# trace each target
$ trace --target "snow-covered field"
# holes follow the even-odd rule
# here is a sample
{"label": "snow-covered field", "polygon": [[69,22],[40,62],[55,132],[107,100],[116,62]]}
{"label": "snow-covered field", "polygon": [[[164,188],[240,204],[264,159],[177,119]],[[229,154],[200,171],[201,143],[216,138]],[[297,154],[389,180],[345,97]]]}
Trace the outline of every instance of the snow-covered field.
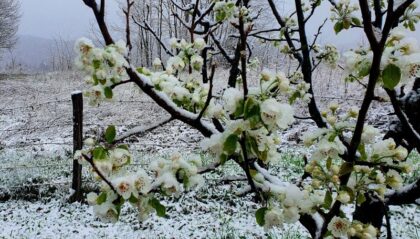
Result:
{"label": "snow-covered field", "polygon": [[[308,238],[301,225],[293,225],[273,231],[265,231],[256,224],[254,214],[258,207],[249,196],[241,197],[234,195],[243,189],[244,183],[224,184],[219,179],[237,172],[236,166],[228,163],[224,168],[205,176],[209,186],[198,191],[184,194],[179,198],[170,198],[163,201],[168,210],[168,218],[159,218],[154,216],[144,223],[139,223],[131,208],[124,208],[121,221],[115,224],[103,224],[94,217],[90,206],[78,203],[70,204],[66,201],[69,194],[72,158],[72,111],[70,99],[70,93],[75,90],[83,90],[84,84],[81,76],[76,73],[49,73],[51,74],[24,76],[0,76],[0,238],[200,238]],[[138,90],[125,86],[117,90],[115,102],[106,102],[96,109],[85,104],[84,117],[84,131],[86,135],[99,135],[105,126],[109,124],[116,125],[121,133],[136,126],[146,126],[162,120],[168,115]],[[174,151],[189,152],[197,152],[197,144],[202,137],[193,130],[179,122],[171,122],[165,126],[129,139],[135,158],[135,164],[140,167],[155,158]],[[303,159],[296,153],[305,151],[297,143],[301,134],[313,126],[308,121],[295,125],[283,135],[283,142],[280,148],[284,155],[275,165],[273,169],[286,179],[298,178],[302,172]],[[316,95],[330,97],[321,99],[321,106],[333,100],[347,105],[360,103],[360,90],[336,83],[339,73],[316,74],[319,87],[315,89]],[[403,209],[396,207],[391,209],[394,216],[392,223],[396,238],[420,238],[420,206],[410,206]],[[375,102],[370,118],[376,125],[383,125],[390,120],[389,109]],[[418,156],[413,156],[417,166],[414,173],[418,175],[420,160]],[[303,109],[298,112],[302,116],[308,115]],[[84,184],[88,188],[93,186],[89,181]],[[345,95],[346,99],[334,99],[341,95]],[[90,181],[87,173],[83,179]],[[206,157],[206,161],[210,162],[212,158]]]}

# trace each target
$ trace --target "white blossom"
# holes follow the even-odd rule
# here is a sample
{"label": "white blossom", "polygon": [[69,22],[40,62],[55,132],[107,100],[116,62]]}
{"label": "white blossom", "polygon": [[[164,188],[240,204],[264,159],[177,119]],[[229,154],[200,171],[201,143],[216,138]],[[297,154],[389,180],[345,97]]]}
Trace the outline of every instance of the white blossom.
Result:
{"label": "white blossom", "polygon": [[270,127],[270,128],[277,127],[281,129],[285,129],[291,124],[294,122],[294,113],[293,109],[290,105],[278,102],[274,99],[271,98],[266,100],[261,104],[261,117],[264,123]]}
{"label": "white blossom", "polygon": [[233,114],[236,110],[241,100],[243,100],[243,93],[238,90],[239,89],[233,88],[227,88],[224,93],[223,95],[224,105],[225,110],[229,113]]}
{"label": "white blossom", "polygon": [[346,219],[338,217],[335,216],[330,222],[327,227],[330,232],[331,230],[331,232],[334,237],[341,238],[347,238],[347,233],[350,227],[350,222]]}

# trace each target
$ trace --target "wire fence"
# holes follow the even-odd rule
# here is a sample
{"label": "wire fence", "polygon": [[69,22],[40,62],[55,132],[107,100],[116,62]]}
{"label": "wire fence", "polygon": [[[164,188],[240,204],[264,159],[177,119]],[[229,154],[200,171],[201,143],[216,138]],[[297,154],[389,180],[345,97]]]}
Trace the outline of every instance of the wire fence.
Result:
{"label": "wire fence", "polygon": [[[33,133],[46,131],[56,129],[60,130],[66,128],[71,133],[74,123],[69,115],[63,114],[59,109],[65,106],[67,110],[71,110],[71,100],[63,99],[58,99],[53,101],[49,101],[11,108],[0,109],[0,114],[5,115],[9,114],[13,115],[17,111],[27,113],[30,121],[31,119],[31,114],[37,111],[42,107],[53,108],[56,112],[55,119],[60,119],[64,118],[64,121],[56,123],[49,120],[46,122],[35,122],[39,124],[32,127],[30,123],[18,126],[12,124],[6,128],[0,128],[0,134],[20,135],[25,136],[29,133]],[[69,171],[68,181],[54,182],[54,178],[41,182],[29,184],[25,183],[20,185],[10,185],[8,189],[31,186],[35,187],[53,185],[69,185],[73,182],[70,178],[73,161],[70,156],[58,162],[48,162],[34,164],[33,162],[23,163],[17,163],[3,164],[0,168],[0,174],[6,175],[15,174],[20,174],[15,171],[32,171],[28,174],[38,175],[42,175],[43,170],[50,170],[52,171],[65,170]],[[59,141],[54,140],[42,142],[37,142],[37,139],[29,139],[26,137],[21,140],[24,142],[17,142],[8,144],[0,139],[0,154],[7,149],[12,150],[27,150],[28,148],[53,146],[57,146],[63,150],[71,153],[75,143],[69,134],[69,140]],[[145,148],[162,149],[178,149],[181,147],[194,151],[199,149],[197,143],[193,142],[184,142],[169,143],[139,142],[129,142],[131,150],[140,150]],[[112,102],[118,104],[156,104],[151,100],[119,100]],[[314,96],[319,99],[350,101],[362,101],[362,99],[334,97],[333,96]],[[92,123],[82,122],[84,128],[103,128],[104,125]],[[134,124],[116,124],[117,127],[133,128],[142,125],[133,123]],[[141,167],[147,166],[147,163],[135,162],[131,165]],[[7,120],[1,120],[0,125],[7,123]],[[50,114],[48,120],[54,114],[47,112]],[[1,185],[0,189],[7,188]],[[2,180],[0,175],[0,181]]]}

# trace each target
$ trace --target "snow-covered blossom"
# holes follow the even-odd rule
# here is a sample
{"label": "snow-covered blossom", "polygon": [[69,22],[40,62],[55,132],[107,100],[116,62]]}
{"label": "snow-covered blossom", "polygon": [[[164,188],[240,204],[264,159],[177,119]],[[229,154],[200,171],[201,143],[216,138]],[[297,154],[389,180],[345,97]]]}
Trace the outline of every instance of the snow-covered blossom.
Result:
{"label": "snow-covered blossom", "polygon": [[329,45],[325,45],[324,49],[318,53],[317,58],[321,59],[329,66],[333,68],[335,68],[340,57],[340,55],[337,48],[333,45],[327,44]]}
{"label": "snow-covered blossom", "polygon": [[214,98],[211,100],[207,109],[207,116],[210,118],[214,118],[218,119],[222,117],[224,114],[223,107],[222,105],[215,102]]}
{"label": "snow-covered blossom", "polygon": [[137,195],[140,193],[145,195],[146,194],[151,190],[151,181],[147,173],[142,169],[141,169],[138,171],[132,176],[133,178],[134,193]]}
{"label": "snow-covered blossom", "polygon": [[134,192],[134,183],[131,177],[126,176],[122,176],[115,179],[112,182],[116,189],[119,195],[120,195],[126,200],[130,198],[132,193]]}
{"label": "snow-covered blossom", "polygon": [[177,180],[174,174],[170,172],[165,172],[160,176],[158,177],[154,183],[154,185],[160,185],[162,189],[167,195],[171,195],[180,191],[181,187],[180,183]]}
{"label": "snow-covered blossom", "polygon": [[178,48],[178,39],[176,38],[172,38],[169,40],[169,44],[171,48]]}
{"label": "snow-covered blossom", "polygon": [[264,227],[265,229],[269,229],[275,227],[281,227],[284,221],[282,211],[281,213],[280,209],[275,207],[276,208],[272,208],[269,210],[267,210],[264,216],[264,220],[265,222]]}
{"label": "snow-covered blossom", "polygon": [[235,88],[227,88],[224,93],[223,96],[224,104],[224,108],[227,112],[232,114],[235,113],[236,110],[239,104],[243,99],[243,93],[237,89]]}
{"label": "snow-covered blossom", "polygon": [[98,195],[96,193],[92,192],[91,192],[86,195],[86,199],[90,206],[91,205],[95,205],[97,202]]}
{"label": "snow-covered blossom", "polygon": [[346,191],[340,191],[337,197],[337,200],[345,204],[349,203],[351,199],[349,193]]}
{"label": "snow-covered blossom", "polygon": [[155,58],[153,62],[153,66],[156,68],[160,68],[162,64],[161,60],[159,58]]}
{"label": "snow-covered blossom", "polygon": [[276,101],[277,100],[271,98],[264,101],[261,105],[261,117],[264,123],[270,128],[277,127],[281,129],[285,129],[291,124],[294,122],[294,111],[292,107],[288,104],[280,103]]}
{"label": "snow-covered blossom", "polygon": [[93,210],[96,216],[100,218],[101,220],[105,222],[109,222],[113,223],[117,222],[119,215],[115,205],[113,203],[118,197],[113,191],[109,191],[105,193],[101,193],[105,196],[105,201],[98,203],[93,206]]}
{"label": "snow-covered blossom", "polygon": [[315,160],[323,160],[329,158],[338,158],[340,154],[341,156],[346,150],[346,148],[342,142],[337,138],[334,139],[334,141],[330,141],[324,138],[319,141],[319,142],[315,151],[312,155],[312,159]]}
{"label": "snow-covered blossom", "polygon": [[131,155],[129,151],[125,149],[121,148],[117,148],[111,151],[110,152],[110,158],[112,162],[115,167],[120,167],[126,164],[130,161],[131,157]]}
{"label": "snow-covered blossom", "polygon": [[222,1],[217,1],[213,7],[215,19],[216,22],[220,22],[230,18],[233,17],[236,10],[236,6],[234,1],[226,1],[228,2]]}
{"label": "snow-covered blossom", "polygon": [[203,65],[204,60],[201,56],[197,55],[193,55],[191,58],[191,64],[194,70],[198,71],[201,70],[201,69]]}
{"label": "snow-covered blossom", "polygon": [[127,76],[125,69],[128,65],[128,63],[125,57],[127,51],[125,43],[121,41],[107,46],[103,49],[95,48],[91,41],[85,39],[81,39],[76,42],[75,49],[78,55],[75,62],[76,67],[83,71],[89,79],[88,82],[93,87],[85,92],[86,96],[90,97],[90,103],[93,105],[97,105],[102,101],[108,99],[108,100],[113,98],[113,94],[111,86],[125,80]]}
{"label": "snow-covered blossom", "polygon": [[386,175],[386,183],[391,187],[395,189],[401,188],[403,180],[400,174],[396,171],[391,169],[391,170],[388,171]]}
{"label": "snow-covered blossom", "polygon": [[185,65],[185,62],[178,56],[174,56],[169,59],[167,64],[167,68],[176,70],[180,70],[184,69]]}
{"label": "snow-covered blossom", "polygon": [[206,43],[204,39],[202,38],[196,38],[194,41],[194,48],[198,49],[196,50],[200,50],[204,49],[204,48],[206,45]]}
{"label": "snow-covered blossom", "polygon": [[362,143],[369,144],[373,143],[375,141],[376,137],[378,137],[380,133],[379,129],[376,128],[370,125],[365,125],[363,129],[362,135],[361,138]]}
{"label": "snow-covered blossom", "polygon": [[351,225],[351,224],[347,219],[338,217],[335,216],[330,222],[328,225],[327,229],[331,232],[334,237],[341,238],[347,238],[347,233]]}

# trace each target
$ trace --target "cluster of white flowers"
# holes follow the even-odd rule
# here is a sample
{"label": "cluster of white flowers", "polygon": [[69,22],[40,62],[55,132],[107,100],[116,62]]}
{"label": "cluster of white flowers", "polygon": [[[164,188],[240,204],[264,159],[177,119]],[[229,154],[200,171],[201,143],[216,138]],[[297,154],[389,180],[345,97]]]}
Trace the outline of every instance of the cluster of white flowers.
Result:
{"label": "cluster of white flowers", "polygon": [[166,68],[166,72],[169,74],[173,74],[174,72],[183,70],[187,66],[189,66],[196,71],[200,71],[205,60],[199,55],[202,50],[206,47],[206,43],[203,38],[199,38],[195,39],[193,43],[190,43],[183,39],[180,40],[173,37],[170,41],[170,47],[178,49],[179,52],[178,55],[172,57],[168,60]]}
{"label": "cluster of white flowers", "polygon": [[319,59],[322,59],[329,67],[334,68],[336,67],[338,62],[340,58],[340,55],[337,48],[334,45],[328,44],[324,46],[324,49],[318,49],[317,52],[317,56],[315,56]]}
{"label": "cluster of white flowers", "polygon": [[283,73],[272,74],[267,71],[263,71],[260,78],[260,88],[249,88],[249,94],[245,101],[243,92],[235,88],[226,88],[220,101],[214,100],[211,101],[207,111],[207,116],[218,119],[226,125],[226,130],[222,133],[215,134],[201,143],[204,150],[209,150],[219,157],[224,160],[233,155],[242,157],[242,149],[240,142],[245,140],[247,147],[247,155],[251,157],[255,157],[267,163],[272,159],[278,156],[276,146],[279,142],[277,131],[287,129],[294,121],[294,114],[292,106],[287,103],[281,103],[274,97],[280,93],[290,93],[294,88],[289,85],[289,81]]}
{"label": "cluster of white flowers", "polygon": [[318,190],[306,189],[300,190],[296,185],[289,185],[286,187],[271,188],[266,192],[272,195],[268,203],[268,208],[263,208],[264,212],[264,226],[266,230],[275,227],[281,227],[285,223],[293,223],[297,222],[302,214],[312,214],[316,212],[316,209],[320,207],[324,202],[325,192]]}
{"label": "cluster of white flowers", "polygon": [[116,43],[105,47],[104,49],[96,48],[91,41],[85,38],[81,38],[76,42],[75,49],[78,55],[75,62],[76,66],[86,74],[86,82],[93,86],[84,93],[90,98],[90,104],[95,105],[99,104],[103,100],[108,99],[112,99],[113,95],[112,89],[112,85],[116,84],[127,78],[125,67],[129,66],[125,58],[127,51],[126,45],[122,40]]}
{"label": "cluster of white flowers", "polygon": [[[369,125],[365,125],[362,133],[361,142],[359,149],[358,163],[352,168],[348,168],[347,162],[342,162],[341,157],[347,151],[342,141],[348,141],[347,136],[353,132],[355,127],[354,119],[358,114],[355,109],[350,109],[346,115],[341,120],[337,113],[339,108],[337,104],[330,104],[331,115],[323,111],[323,115],[331,127],[327,129],[319,129],[315,132],[306,134],[303,140],[306,146],[314,145],[315,148],[311,156],[311,161],[304,169],[312,175],[312,187],[317,188],[324,186],[328,187],[331,182],[338,189],[340,185],[339,177],[344,173],[354,172],[353,173],[349,183],[345,189],[337,192],[337,199],[343,203],[350,203],[357,200],[361,203],[364,192],[371,191],[375,191],[379,197],[383,197],[387,187],[398,188],[402,186],[402,178],[400,173],[409,173],[411,169],[410,165],[406,161],[408,153],[406,149],[401,146],[397,147],[393,139],[389,139],[383,140],[379,138],[379,130]],[[355,198],[354,191],[360,195],[359,199]]]}
{"label": "cluster of white flowers", "polygon": [[352,25],[357,26],[361,26],[361,22],[360,19],[355,16],[355,12],[359,10],[359,6],[355,3],[353,3],[349,0],[339,0],[336,5],[331,7],[331,15],[330,17],[331,21],[336,22],[334,26],[334,29],[336,33],[337,33],[344,29],[349,29]]}
{"label": "cluster of white flowers", "polygon": [[130,164],[132,157],[126,145],[113,146],[96,144],[95,140],[89,138],[84,141],[87,148],[76,152],[75,157],[82,165],[93,164],[91,168],[92,173],[95,179],[101,182],[100,192],[99,194],[92,192],[87,195],[87,200],[89,204],[93,206],[94,212],[100,219],[109,222],[116,222],[119,218],[122,205],[127,201],[139,210],[139,219],[143,221],[155,210],[161,217],[164,213],[165,209],[153,195],[159,192],[165,195],[177,195],[184,190],[190,190],[202,185],[204,181],[203,177],[198,174],[198,169],[201,165],[201,157],[195,157],[189,160],[185,159],[178,153],[174,153],[170,159],[157,159],[151,163],[149,170],[154,173],[152,178],[145,170],[141,169],[134,172],[130,171],[127,166]]}
{"label": "cluster of white flowers", "polygon": [[416,38],[407,36],[408,32],[402,28],[393,29],[387,42],[386,47],[384,51],[381,63],[381,69],[384,70],[388,65],[393,64],[397,66],[401,71],[401,83],[405,83],[409,80],[420,76],[420,48],[418,42]]}
{"label": "cluster of white flowers", "polygon": [[[365,193],[370,191],[383,199],[387,189],[397,189],[401,187],[403,182],[401,174],[410,172],[411,168],[406,161],[408,154],[407,150],[400,146],[396,146],[395,142],[391,139],[384,140],[380,138],[379,130],[369,125],[365,125],[362,134],[356,161],[354,165],[344,161],[342,157],[346,152],[346,148],[343,142],[349,142],[349,136],[351,136],[355,128],[355,119],[358,115],[357,109],[350,108],[347,113],[340,115],[340,109],[338,104],[332,103],[329,107],[329,112],[322,112],[322,115],[329,125],[329,127],[316,130],[317,131],[305,135],[303,141],[306,146],[314,146],[310,161],[305,167],[305,171],[311,175],[311,179],[306,184],[310,182],[311,188],[320,190],[325,189],[330,193],[323,206],[329,208],[332,202],[336,200],[344,204],[355,204],[359,205],[366,200]],[[335,238],[349,237],[368,238],[376,238],[377,234],[377,230],[370,225],[364,225],[356,221],[351,222],[346,218],[335,217],[328,225],[328,229]],[[341,184],[340,177],[346,174],[350,174],[349,182],[344,185]]]}
{"label": "cluster of white flowers", "polygon": [[[415,38],[407,36],[407,30],[400,28],[394,28],[392,31],[387,41],[381,62],[381,68],[382,72],[381,77],[384,86],[390,88],[389,83],[393,88],[398,84],[405,84],[414,78],[420,76],[420,49],[417,41]],[[355,79],[362,79],[369,74],[373,55],[371,51],[367,49],[357,49],[359,50],[354,50],[344,53],[345,67],[348,75],[347,80],[353,81]],[[390,77],[392,82],[385,81]],[[387,74],[392,75],[387,78]]]}
{"label": "cluster of white flowers", "polygon": [[161,191],[168,195],[174,194],[179,194],[182,188],[189,190],[200,186],[205,182],[202,176],[198,174],[198,167],[202,166],[201,158],[195,157],[189,160],[183,159],[179,153],[174,153],[169,160],[164,159],[160,159],[152,162],[150,168],[155,174],[156,179],[153,183],[153,187],[160,187]]}
{"label": "cluster of white flowers", "polygon": [[269,70],[265,69],[260,73],[260,86],[258,87],[250,88],[250,93],[254,95],[262,94],[264,99],[264,97],[275,97],[279,94],[283,94],[289,98],[289,103],[294,103],[298,99],[302,99],[302,101],[307,102],[309,101],[311,96],[308,91],[311,85],[303,81],[303,74],[299,71],[294,72],[289,78],[282,72],[273,73]]}
{"label": "cluster of white flowers", "polygon": [[327,228],[335,238],[353,238],[372,239],[377,238],[378,234],[378,230],[370,224],[364,224],[360,222],[356,221],[350,222],[347,218],[335,217],[329,223]]}
{"label": "cluster of white flowers", "polygon": [[420,13],[418,12],[416,12],[418,5],[416,2],[413,2],[407,9],[404,14],[401,20],[403,22],[403,26],[406,28],[410,29],[411,31],[415,31],[416,29],[415,25],[420,21]]}
{"label": "cluster of white flowers", "polygon": [[164,72],[150,72],[143,68],[140,74],[146,75],[151,81],[157,90],[163,92],[174,102],[179,106],[187,110],[192,111],[196,111],[201,110],[204,106],[208,95],[209,89],[209,84],[204,84],[193,74],[187,76],[186,75],[184,81],[175,76]]}
{"label": "cluster of white flowers", "polygon": [[238,11],[236,5],[234,1],[228,1],[214,0],[215,4],[214,9],[213,7],[215,20],[217,22],[221,22],[229,19],[233,17],[234,17],[235,13]]}

